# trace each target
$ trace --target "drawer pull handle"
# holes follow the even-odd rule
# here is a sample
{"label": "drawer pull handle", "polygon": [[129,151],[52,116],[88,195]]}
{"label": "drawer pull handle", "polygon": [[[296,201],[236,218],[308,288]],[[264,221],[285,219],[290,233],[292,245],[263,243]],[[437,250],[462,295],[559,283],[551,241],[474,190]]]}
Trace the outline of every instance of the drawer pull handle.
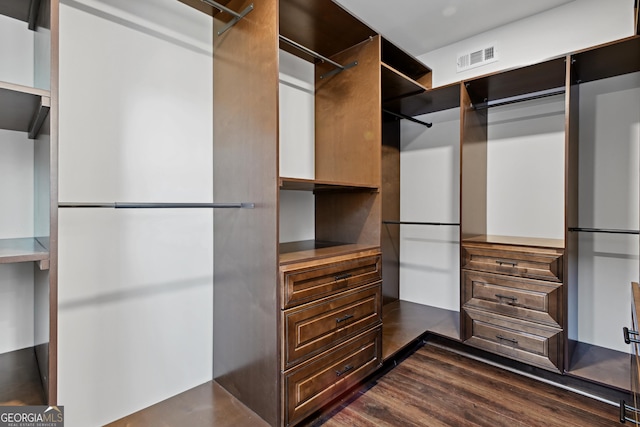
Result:
{"label": "drawer pull handle", "polygon": [[623,327],[623,331],[624,341],[626,344],[635,343],[640,343],[640,340],[636,339],[630,338],[630,334],[636,336],[640,334],[639,332],[630,330],[629,329],[628,327]]}
{"label": "drawer pull handle", "polygon": [[354,317],[353,313],[348,315],[346,315],[340,318],[336,318],[336,323],[340,323],[348,320]]}
{"label": "drawer pull handle", "polygon": [[510,265],[510,266],[515,268],[518,264],[518,263],[513,261],[499,260],[494,261],[501,266],[506,265]]}
{"label": "drawer pull handle", "polygon": [[497,339],[507,341],[517,345],[518,343],[519,342],[515,339],[510,338],[506,337],[503,336],[498,334],[496,337]]}
{"label": "drawer pull handle", "polygon": [[335,281],[343,280],[352,277],[352,274],[350,273],[346,273],[344,274],[336,275],[335,277]]}
{"label": "drawer pull handle", "polygon": [[351,365],[347,365],[340,371],[336,371],[336,376],[339,377],[350,371],[355,368]]}
{"label": "drawer pull handle", "polygon": [[[517,298],[515,297],[499,294],[495,294],[495,297],[499,299],[500,300],[507,299],[505,300],[510,300],[510,303],[508,304],[514,304],[517,302]],[[502,302],[501,300],[500,302]]]}

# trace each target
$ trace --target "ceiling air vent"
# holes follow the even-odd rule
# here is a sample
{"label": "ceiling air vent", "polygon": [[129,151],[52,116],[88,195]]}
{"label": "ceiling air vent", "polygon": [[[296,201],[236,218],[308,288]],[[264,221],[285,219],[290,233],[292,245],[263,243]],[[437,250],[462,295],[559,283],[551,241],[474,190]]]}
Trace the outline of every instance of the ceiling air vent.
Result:
{"label": "ceiling air vent", "polygon": [[457,72],[465,71],[474,68],[494,62],[498,60],[497,56],[496,43],[493,43],[483,48],[476,49],[457,55]]}

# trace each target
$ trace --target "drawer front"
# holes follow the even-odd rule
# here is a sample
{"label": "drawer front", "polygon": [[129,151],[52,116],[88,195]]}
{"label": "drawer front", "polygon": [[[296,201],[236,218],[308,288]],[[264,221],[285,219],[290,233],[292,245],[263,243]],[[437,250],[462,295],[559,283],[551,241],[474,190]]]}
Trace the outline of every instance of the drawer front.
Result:
{"label": "drawer front", "polygon": [[462,268],[472,270],[550,281],[562,282],[563,275],[562,250],[558,249],[546,249],[504,245],[484,244],[463,244]]}
{"label": "drawer front", "polygon": [[281,276],[283,309],[314,300],[369,283],[381,281],[381,255],[376,255],[343,257],[336,260],[325,260],[321,263],[311,264],[307,263],[300,265],[286,265],[281,267]]}
{"label": "drawer front", "polygon": [[331,347],[344,340],[381,323],[382,319],[382,298],[380,281],[372,286],[367,286],[326,298],[316,303],[305,304],[283,312],[284,338],[284,369],[288,368]]}
{"label": "drawer front", "polygon": [[552,371],[559,372],[562,365],[563,343],[563,329],[549,327],[467,308],[464,308],[466,330],[465,343],[482,349]]}
{"label": "drawer front", "polygon": [[524,279],[470,271],[463,271],[463,299],[465,307],[473,307],[504,315],[515,317],[523,320],[543,323],[553,327],[561,328],[563,323],[562,308],[562,284],[554,282],[546,282],[528,279]]}
{"label": "drawer front", "polygon": [[355,385],[377,369],[381,364],[381,341],[382,331],[379,327],[362,334],[292,370],[283,373],[283,405],[285,425],[293,425],[300,421]]}

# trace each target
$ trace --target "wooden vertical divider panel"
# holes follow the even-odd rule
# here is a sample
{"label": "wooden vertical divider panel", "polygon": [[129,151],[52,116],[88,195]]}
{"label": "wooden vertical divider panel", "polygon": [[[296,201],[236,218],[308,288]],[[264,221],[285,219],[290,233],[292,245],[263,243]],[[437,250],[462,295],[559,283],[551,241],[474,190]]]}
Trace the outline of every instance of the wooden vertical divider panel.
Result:
{"label": "wooden vertical divider panel", "polygon": [[[400,120],[387,114],[383,114],[382,129],[382,211],[382,220],[400,221],[400,139],[401,135]],[[384,305],[399,299],[399,274],[400,252],[400,224],[382,224],[381,243],[383,258],[383,281],[382,288]]]}
{"label": "wooden vertical divider panel", "polygon": [[[379,188],[381,184],[381,144],[380,45],[380,38],[376,36],[330,58],[338,63],[346,65],[357,61],[357,65],[332,76],[321,77],[333,68],[325,64],[316,65],[316,94],[315,98],[316,132],[315,137],[316,179],[365,185]],[[381,229],[381,196],[379,192],[340,193],[316,192],[316,239],[340,242],[379,245]]]}
{"label": "wooden vertical divider panel", "polygon": [[[223,22],[214,18],[213,105],[213,199],[217,202],[255,202],[255,209],[215,209],[214,214],[214,259],[213,364],[214,378],[226,389],[271,425],[280,424],[279,392],[278,255],[278,0],[265,0],[255,4],[254,10],[221,35],[216,34]],[[252,1],[233,1],[226,5],[233,10],[243,11]]]}

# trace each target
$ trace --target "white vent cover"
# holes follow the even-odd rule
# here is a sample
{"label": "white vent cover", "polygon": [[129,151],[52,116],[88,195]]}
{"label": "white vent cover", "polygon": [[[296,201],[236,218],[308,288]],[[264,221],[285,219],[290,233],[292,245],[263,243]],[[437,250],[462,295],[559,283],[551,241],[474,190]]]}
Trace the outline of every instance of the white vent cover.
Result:
{"label": "white vent cover", "polygon": [[496,42],[489,44],[482,48],[475,49],[457,55],[457,73],[498,61],[496,45]]}

